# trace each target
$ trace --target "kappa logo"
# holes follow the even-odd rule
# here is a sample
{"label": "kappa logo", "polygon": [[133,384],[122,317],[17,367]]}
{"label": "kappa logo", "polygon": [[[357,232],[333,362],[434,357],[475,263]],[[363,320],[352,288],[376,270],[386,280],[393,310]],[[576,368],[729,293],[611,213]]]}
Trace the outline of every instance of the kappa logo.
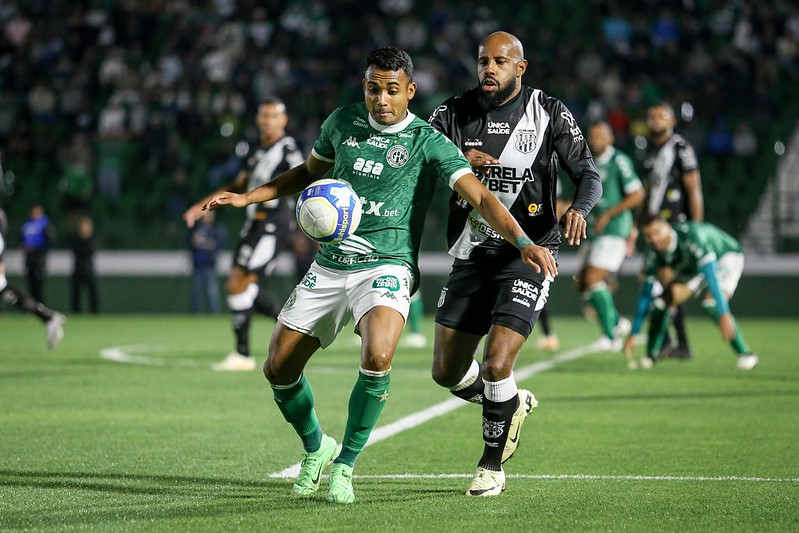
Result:
{"label": "kappa logo", "polygon": [[360,149],[360,146],[356,139],[352,136],[351,136],[346,139],[346,140],[342,142],[342,145],[350,146],[351,147]]}

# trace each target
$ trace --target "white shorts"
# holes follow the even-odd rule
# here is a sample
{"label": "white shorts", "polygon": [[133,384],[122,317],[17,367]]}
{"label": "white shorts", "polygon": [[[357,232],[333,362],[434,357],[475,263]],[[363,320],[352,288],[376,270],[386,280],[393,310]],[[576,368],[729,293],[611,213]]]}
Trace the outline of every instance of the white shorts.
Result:
{"label": "white shorts", "polygon": [[[728,299],[732,297],[736,289],[744,268],[744,255],[741,253],[728,252],[717,259],[719,285]],[[704,274],[698,274],[687,281],[686,284],[693,293],[697,295],[708,287]]]}
{"label": "white shorts", "polygon": [[579,254],[581,264],[608,271],[614,273],[618,272],[626,256],[627,243],[625,239],[619,236],[603,235],[588,241],[587,246],[581,247]]}
{"label": "white shorts", "polygon": [[383,265],[372,268],[354,271],[331,270],[320,266],[314,261],[306,274],[290,295],[278,317],[281,322],[290,328],[319,339],[323,349],[329,346],[352,317],[355,321],[356,327],[362,317],[374,307],[385,306],[396,310],[407,320],[410,302],[410,289],[413,283],[411,271],[406,267],[398,265]]}

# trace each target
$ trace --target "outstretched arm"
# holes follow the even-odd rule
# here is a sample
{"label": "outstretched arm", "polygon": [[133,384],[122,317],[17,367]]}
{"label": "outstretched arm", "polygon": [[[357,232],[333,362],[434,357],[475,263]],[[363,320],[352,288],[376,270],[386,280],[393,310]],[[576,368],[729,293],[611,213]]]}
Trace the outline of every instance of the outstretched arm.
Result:
{"label": "outstretched arm", "polygon": [[537,246],[524,232],[518,223],[499,200],[478,180],[474,174],[469,173],[458,179],[454,186],[455,191],[479,212],[492,228],[498,232],[507,241],[516,245],[520,250],[523,261],[534,268],[536,272],[541,272],[546,276],[556,277],[557,269],[553,255],[548,248]]}
{"label": "outstretched arm", "polygon": [[231,191],[240,192],[245,190],[248,174],[246,170],[241,170],[234,180],[200,200],[187,209],[183,216],[183,218],[189,228],[193,228],[196,222],[206,213],[204,207],[211,198],[226,191]]}
{"label": "outstretched arm", "polygon": [[312,154],[307,159],[303,164],[285,171],[273,180],[250,191],[240,194],[229,192],[221,192],[208,199],[201,209],[214,210],[220,206],[227,205],[240,208],[255,203],[259,203],[300,192],[312,182],[323,177],[333,164],[315,158]]}

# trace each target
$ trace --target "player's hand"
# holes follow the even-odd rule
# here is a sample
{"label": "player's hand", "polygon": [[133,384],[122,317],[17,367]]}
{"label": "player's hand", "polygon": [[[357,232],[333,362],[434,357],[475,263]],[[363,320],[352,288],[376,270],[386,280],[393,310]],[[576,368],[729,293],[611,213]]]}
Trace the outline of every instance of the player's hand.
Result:
{"label": "player's hand", "polygon": [[735,324],[732,316],[730,313],[726,313],[720,316],[719,325],[722,335],[726,341],[730,341],[734,338],[735,334]]}
{"label": "player's hand", "polygon": [[633,360],[635,352],[636,344],[634,335],[630,334],[626,339],[623,345],[622,349],[624,356],[628,362]]}
{"label": "player's hand", "polygon": [[596,230],[596,234],[601,234],[611,219],[606,213],[604,213],[597,218],[594,224]]}
{"label": "player's hand", "polygon": [[586,222],[583,213],[577,209],[569,208],[561,219],[561,223],[564,229],[564,238],[567,239],[570,245],[579,245],[582,239],[587,238],[586,231]]}
{"label": "player's hand", "polygon": [[489,154],[472,148],[464,153],[465,156],[473,168],[483,173],[486,173],[488,167],[494,165],[499,165],[500,161]]}
{"label": "player's hand", "polygon": [[626,240],[626,256],[631,257],[635,255],[636,251],[636,243],[639,233],[637,227],[633,226]]}
{"label": "player's hand", "polygon": [[245,207],[248,205],[245,195],[228,192],[223,192],[213,197],[202,207],[203,211],[212,211],[221,206],[227,205],[240,208]]}
{"label": "player's hand", "polygon": [[523,261],[534,268],[537,273],[541,273],[545,276],[550,276],[553,278],[557,276],[557,266],[553,254],[548,248],[532,244],[528,244],[521,249],[521,253]]}
{"label": "player's hand", "polygon": [[183,215],[182,217],[186,223],[188,228],[193,228],[196,223],[205,213],[204,208],[202,204],[195,204],[188,209]]}

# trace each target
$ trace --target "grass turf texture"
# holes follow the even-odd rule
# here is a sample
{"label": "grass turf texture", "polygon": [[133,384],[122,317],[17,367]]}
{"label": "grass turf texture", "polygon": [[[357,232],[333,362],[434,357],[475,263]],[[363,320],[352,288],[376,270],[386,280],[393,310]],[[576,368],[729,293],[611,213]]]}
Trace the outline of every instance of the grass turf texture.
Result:
{"label": "grass turf texture", "polygon": [[[355,467],[356,504],[343,507],[326,503],[326,475],[319,494],[306,501],[289,495],[292,480],[268,477],[300,460],[300,441],[282,418],[260,373],[214,373],[208,369],[228,352],[232,341],[226,317],[148,316],[69,317],[64,342],[52,353],[46,349],[44,329],[34,318],[10,313],[0,319],[0,530],[229,531],[328,531],[355,530],[449,531],[648,530],[693,531],[796,531],[799,526],[799,368],[795,345],[797,320],[740,320],[745,334],[762,359],[754,372],[737,371],[732,353],[708,320],[692,316],[688,323],[696,357],[691,362],[663,361],[650,371],[628,371],[620,354],[595,353],[558,365],[519,383],[533,390],[541,402],[525,426],[519,452],[506,466],[507,490],[500,498],[475,499],[463,496],[482,450],[479,409],[469,404],[367,448]],[[359,359],[348,330],[331,348],[315,355],[307,372],[316,396],[316,408],[324,430],[341,441],[349,396]],[[381,426],[451,398],[429,378],[431,349],[399,350],[395,357],[391,396],[380,421]],[[595,341],[599,328],[576,318],[554,317],[563,352]],[[259,360],[264,358],[272,323],[256,319],[252,339]],[[121,346],[124,353],[148,358],[145,364],[125,364],[100,358],[100,350]],[[552,358],[527,344],[516,369]]]}

